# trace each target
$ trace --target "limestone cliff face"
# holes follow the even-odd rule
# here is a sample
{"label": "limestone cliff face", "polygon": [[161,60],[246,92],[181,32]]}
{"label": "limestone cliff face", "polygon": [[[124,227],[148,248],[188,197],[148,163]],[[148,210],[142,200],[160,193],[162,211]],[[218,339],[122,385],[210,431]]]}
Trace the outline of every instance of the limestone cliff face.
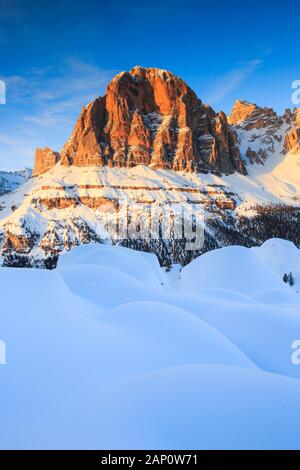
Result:
{"label": "limestone cliff face", "polygon": [[286,151],[299,152],[300,150],[300,127],[294,127],[286,134],[285,141],[285,149]]}
{"label": "limestone cliff face", "polygon": [[103,137],[103,129],[105,121],[105,116],[106,112],[105,107],[105,98],[99,98],[85,107],[82,112],[76,124],[73,132],[69,140],[62,149],[61,156],[61,161],[62,165],[67,166],[73,165],[78,166],[103,165],[104,161],[102,150],[100,142]]}
{"label": "limestone cliff face", "polygon": [[[117,167],[132,167],[140,164],[149,165],[155,168],[170,169],[182,171],[212,172],[218,174],[230,174],[236,171],[246,174],[246,170],[240,156],[235,132],[229,124],[224,113],[216,114],[213,110],[202,103],[184,81],[169,72],[160,69],[136,67],[129,72],[122,72],[111,81],[103,98],[99,98],[84,108],[72,134],[61,153],[61,163],[65,166],[86,166],[93,165]],[[44,158],[45,164],[37,163],[34,175],[49,169],[51,159]],[[57,160],[53,159],[51,163],[55,164]]]}

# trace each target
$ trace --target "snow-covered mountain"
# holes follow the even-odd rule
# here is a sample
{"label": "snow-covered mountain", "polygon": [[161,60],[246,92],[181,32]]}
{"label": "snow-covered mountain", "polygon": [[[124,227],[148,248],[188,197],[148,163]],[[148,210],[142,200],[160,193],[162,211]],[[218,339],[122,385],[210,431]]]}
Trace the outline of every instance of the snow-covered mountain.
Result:
{"label": "snow-covered mountain", "polygon": [[0,196],[9,192],[13,191],[26,182],[31,176],[32,172],[30,169],[26,168],[24,170],[16,171],[0,171]]}
{"label": "snow-covered mountain", "polygon": [[239,147],[243,160],[252,164],[258,164],[263,165],[268,158],[272,158],[277,155],[285,154],[291,151],[295,153],[300,151],[299,143],[300,131],[300,109],[296,108],[292,111],[288,108],[283,116],[279,116],[272,108],[261,108],[254,104],[238,100],[233,107],[232,112],[229,118],[229,122],[235,129],[237,133],[239,142]]}
{"label": "snow-covered mountain", "polygon": [[[223,113],[216,113],[201,101],[181,79],[164,70],[135,67],[132,71],[119,74],[111,82],[104,97],[97,99],[84,108],[71,136],[60,153],[49,148],[37,150],[33,177],[16,191],[0,198],[0,233],[1,263],[6,266],[55,266],[60,253],[82,243],[89,243],[94,241],[119,244],[156,253],[161,263],[167,265],[174,263],[185,264],[202,253],[218,247],[235,244],[250,246],[258,245],[273,237],[287,238],[299,245],[300,199],[299,171],[300,163],[300,112],[287,110],[283,116],[279,116],[272,110],[241,101],[237,101],[229,118]],[[174,214],[183,213],[193,221],[194,228],[204,229],[204,245],[191,250],[187,248],[188,237],[184,229],[181,237],[175,236]],[[162,232],[163,216],[166,212],[172,222],[167,237]],[[125,234],[119,230],[124,222],[136,228]],[[156,218],[158,227],[153,227],[155,209],[160,214]],[[144,224],[148,225],[147,237],[142,237]]]}

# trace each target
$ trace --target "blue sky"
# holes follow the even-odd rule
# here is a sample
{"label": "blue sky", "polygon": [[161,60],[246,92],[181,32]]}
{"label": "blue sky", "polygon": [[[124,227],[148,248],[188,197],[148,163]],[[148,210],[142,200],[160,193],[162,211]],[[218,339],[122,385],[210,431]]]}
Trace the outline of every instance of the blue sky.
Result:
{"label": "blue sky", "polygon": [[229,111],[237,98],[273,107],[280,112],[293,105],[291,101],[291,83],[300,78],[299,51],[300,7],[298,2],[288,0],[284,2],[258,1],[210,1],[176,0],[170,1],[72,0],[0,0],[0,77],[7,84],[7,105],[0,105],[0,169],[16,169],[26,166],[32,166],[35,146],[48,146],[59,150],[68,137],[83,105],[105,92],[105,87],[114,74],[122,70],[129,70],[135,65],[162,67],[171,71],[185,79],[203,101],[209,103],[217,110]]}

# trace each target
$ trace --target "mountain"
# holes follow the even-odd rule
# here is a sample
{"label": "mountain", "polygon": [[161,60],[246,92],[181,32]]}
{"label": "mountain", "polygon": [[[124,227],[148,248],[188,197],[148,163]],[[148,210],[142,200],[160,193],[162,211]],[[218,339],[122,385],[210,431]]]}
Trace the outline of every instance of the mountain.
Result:
{"label": "mountain", "polygon": [[235,129],[238,135],[239,147],[243,159],[252,163],[263,164],[271,156],[288,153],[289,151],[300,152],[299,142],[300,136],[300,109],[290,110],[288,108],[283,116],[278,116],[276,112],[270,108],[262,108],[247,102],[238,100],[233,107],[232,112],[229,118],[229,122]]}
{"label": "mountain", "polygon": [[150,68],[135,67],[129,73],[123,72],[117,75],[109,85],[105,96],[96,100],[83,109],[71,137],[62,150],[60,155],[47,149],[37,152],[34,175],[38,175],[48,170],[59,161],[64,167],[77,166],[102,166],[130,168],[139,165],[150,165],[154,168],[167,170],[208,172],[232,174],[235,170],[245,174],[245,167],[240,157],[235,133],[229,125],[225,113],[216,113],[208,106],[203,105],[192,90],[179,78],[167,71]]}
{"label": "mountain", "polygon": [[18,171],[10,171],[12,172],[6,171],[0,171],[0,196],[15,190],[16,189],[21,185],[25,183],[30,178],[31,174],[32,173],[30,169],[26,168],[24,170]]}
{"label": "mountain", "polygon": [[[270,108],[263,108],[245,101],[237,101],[229,117],[205,105],[181,79],[167,71],[151,68],[134,67],[131,71],[118,74],[107,87],[106,95],[84,107],[69,139],[60,152],[49,149],[37,149],[33,177],[14,192],[0,198],[0,231],[1,263],[6,266],[20,266],[55,267],[59,254],[77,245],[95,242],[118,244],[145,251],[155,252],[164,266],[174,263],[185,264],[204,252],[227,245],[238,244],[249,247],[260,244],[271,237],[286,238],[299,245],[300,197],[299,175],[300,157],[300,110],[287,110],[282,117]],[[204,236],[203,244],[188,245]],[[190,223],[189,231],[184,223],[188,218]],[[166,233],[166,217],[169,225]]]}

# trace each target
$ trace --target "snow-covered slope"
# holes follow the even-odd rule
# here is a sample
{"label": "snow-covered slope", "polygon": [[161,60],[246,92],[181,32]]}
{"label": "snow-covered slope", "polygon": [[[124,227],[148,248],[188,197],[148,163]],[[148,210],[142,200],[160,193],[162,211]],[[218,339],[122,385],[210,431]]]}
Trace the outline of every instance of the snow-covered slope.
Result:
{"label": "snow-covered slope", "polygon": [[[282,282],[284,271],[296,269],[300,262],[300,252],[293,244],[279,240],[272,240],[256,250],[234,247],[213,251],[188,265],[177,278],[161,269],[154,255],[132,251],[122,247],[112,247],[96,244],[77,248],[60,258],[57,271],[5,269],[0,270],[0,295],[1,301],[0,338],[7,345],[7,365],[0,367],[0,447],[7,449],[92,449],[200,449],[229,448],[272,449],[299,448],[300,390],[300,369],[292,363],[292,343],[299,338],[300,324],[300,298],[291,287]],[[273,297],[282,299],[274,305]]]}

